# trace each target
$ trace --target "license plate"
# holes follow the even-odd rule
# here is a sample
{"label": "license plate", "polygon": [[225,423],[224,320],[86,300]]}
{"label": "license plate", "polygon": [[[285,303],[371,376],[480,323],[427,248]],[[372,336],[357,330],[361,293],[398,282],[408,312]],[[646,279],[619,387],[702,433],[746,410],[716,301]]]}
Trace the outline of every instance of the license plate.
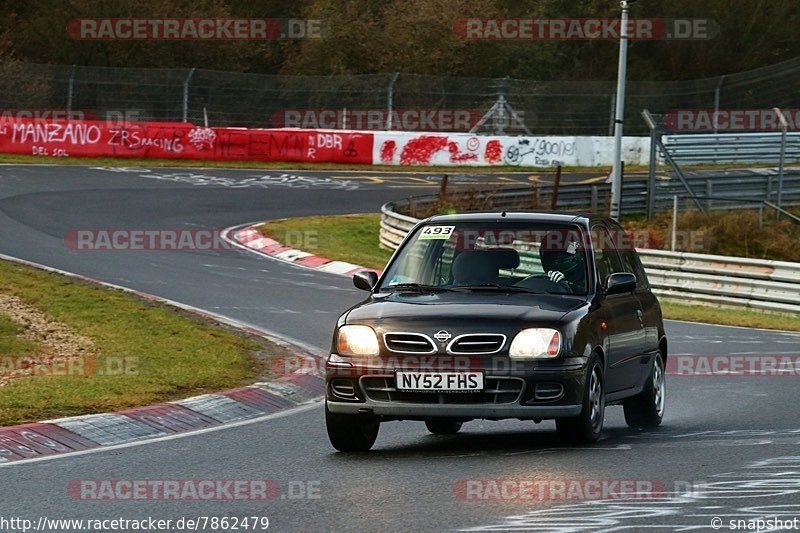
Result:
{"label": "license plate", "polygon": [[484,376],[482,372],[420,372],[396,371],[396,386],[398,390],[423,392],[428,391],[475,392],[484,390]]}

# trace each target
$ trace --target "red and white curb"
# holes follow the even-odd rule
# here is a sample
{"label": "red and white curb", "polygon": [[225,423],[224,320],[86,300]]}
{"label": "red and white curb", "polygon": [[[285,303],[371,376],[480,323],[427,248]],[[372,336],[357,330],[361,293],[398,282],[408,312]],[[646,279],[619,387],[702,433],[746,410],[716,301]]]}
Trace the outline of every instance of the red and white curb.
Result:
{"label": "red and white curb", "polygon": [[258,231],[257,224],[249,224],[242,227],[229,228],[223,232],[223,238],[234,245],[289,263],[319,271],[351,277],[355,272],[366,269],[366,267],[311,254],[305,251],[288,247],[279,242],[265,236]]}
{"label": "red and white curb", "polygon": [[249,324],[238,321],[178,302],[36,263],[0,254],[2,259],[83,280],[89,283],[127,292],[148,300],[176,307],[267,339],[287,350],[287,355],[311,360],[297,371],[283,375],[271,382],[258,383],[218,393],[203,395],[172,402],[115,412],[63,418],[15,426],[0,427],[0,464],[24,460],[40,459],[55,455],[119,445],[232,424],[290,409],[319,399],[324,393],[324,377],[313,370],[319,368],[319,349]]}

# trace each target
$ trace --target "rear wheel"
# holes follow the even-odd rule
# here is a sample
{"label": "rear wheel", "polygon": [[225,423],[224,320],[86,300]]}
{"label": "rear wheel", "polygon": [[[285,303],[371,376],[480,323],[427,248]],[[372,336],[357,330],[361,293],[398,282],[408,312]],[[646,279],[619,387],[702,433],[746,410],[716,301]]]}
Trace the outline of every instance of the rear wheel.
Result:
{"label": "rear wheel", "polygon": [[367,451],[372,447],[377,437],[380,425],[380,421],[376,418],[362,415],[355,415],[334,413],[330,411],[326,402],[325,406],[326,426],[329,439],[334,448],[342,452]]}
{"label": "rear wheel", "polygon": [[462,425],[461,421],[446,419],[430,419],[425,421],[425,424],[429,432],[436,435],[447,435],[456,434],[460,429]]}
{"label": "rear wheel", "polygon": [[557,432],[566,440],[571,443],[592,443],[598,440],[603,428],[605,404],[604,377],[599,357],[593,353],[588,366],[589,370],[585,384],[584,395],[581,413],[575,417],[556,419]]}
{"label": "rear wheel", "polygon": [[654,358],[654,362],[643,391],[637,395],[626,400],[623,405],[626,423],[630,426],[643,428],[659,426],[662,421],[665,409],[665,400],[666,396],[664,364],[662,354],[660,353]]}

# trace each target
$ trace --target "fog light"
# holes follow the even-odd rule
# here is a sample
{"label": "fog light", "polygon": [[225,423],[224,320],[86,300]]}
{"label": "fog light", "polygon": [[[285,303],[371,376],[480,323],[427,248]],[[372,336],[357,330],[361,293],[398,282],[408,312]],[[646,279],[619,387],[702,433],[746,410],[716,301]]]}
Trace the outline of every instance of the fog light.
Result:
{"label": "fog light", "polygon": [[535,399],[540,400],[553,400],[562,396],[564,391],[564,386],[558,383],[537,383],[535,389]]}

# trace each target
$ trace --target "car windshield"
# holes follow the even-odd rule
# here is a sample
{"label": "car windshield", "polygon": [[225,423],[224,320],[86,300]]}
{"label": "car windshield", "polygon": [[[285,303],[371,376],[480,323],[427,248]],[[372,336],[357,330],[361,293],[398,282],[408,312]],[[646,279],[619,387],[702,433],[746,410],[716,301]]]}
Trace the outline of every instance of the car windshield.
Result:
{"label": "car windshield", "polygon": [[587,291],[586,240],[580,227],[572,224],[551,224],[536,222],[512,222],[499,220],[484,222],[433,222],[417,228],[389,265],[380,288],[381,291],[474,291],[518,293],[540,293],[585,295]]}

